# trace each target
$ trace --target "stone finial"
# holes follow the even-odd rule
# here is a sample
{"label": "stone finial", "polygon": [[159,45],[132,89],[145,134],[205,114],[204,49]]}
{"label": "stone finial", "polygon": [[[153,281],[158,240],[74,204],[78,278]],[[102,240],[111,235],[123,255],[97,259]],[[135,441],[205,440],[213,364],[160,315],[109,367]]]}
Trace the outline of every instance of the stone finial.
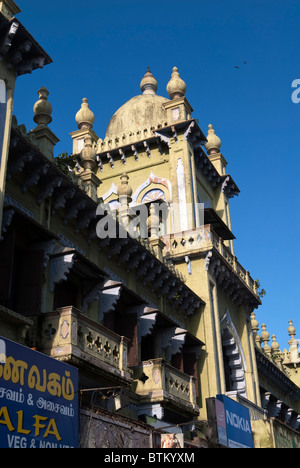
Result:
{"label": "stone finial", "polygon": [[294,326],[293,325],[293,321],[291,320],[289,320],[289,325],[288,332],[291,338],[288,343],[289,343],[290,347],[292,345],[295,339],[296,331]]}
{"label": "stone finial", "polygon": [[221,144],[221,140],[220,139],[215,133],[215,131],[212,124],[209,124],[208,129],[207,142],[205,145],[205,147],[209,155],[211,154],[215,154],[220,153]]}
{"label": "stone finial", "polygon": [[44,87],[43,87],[38,91],[39,99],[35,104],[33,108],[34,114],[33,120],[37,125],[34,129],[29,132],[29,134],[34,134],[35,136],[37,145],[43,154],[51,160],[55,157],[53,153],[55,145],[60,141],[56,136],[48,126],[48,125],[52,120],[52,106],[48,100],[49,91]]}
{"label": "stone finial", "polygon": [[157,81],[152,74],[148,66],[146,73],[141,81],[140,86],[143,95],[148,95],[150,94],[155,95],[158,87],[157,85]]}
{"label": "stone finial", "polygon": [[120,178],[121,180],[121,184],[118,186],[117,193],[119,197],[119,200],[125,200],[128,202],[127,203],[131,201],[132,192],[132,188],[129,186],[128,182],[129,178],[127,174],[128,173],[123,173]]}
{"label": "stone finial", "polygon": [[272,338],[272,342],[271,346],[272,354],[279,352],[279,343],[278,345],[276,337],[273,333]]}
{"label": "stone finial", "polygon": [[77,113],[75,117],[75,119],[79,129],[86,128],[92,128],[95,121],[95,117],[94,113],[90,110],[87,98],[83,98],[81,106],[81,108]]}
{"label": "stone finial", "polygon": [[96,164],[96,152],[93,146],[92,137],[88,136],[84,138],[85,145],[80,154],[80,165],[84,168],[85,172],[86,170],[93,171],[94,168],[95,170]]}
{"label": "stone finial", "polygon": [[34,105],[33,109],[34,113],[35,114],[33,119],[35,123],[37,123],[38,127],[45,127],[50,123],[52,122],[52,116],[51,118],[52,110],[52,106],[48,99],[49,92],[48,91],[45,87],[41,87],[39,91],[38,90],[39,99]]}
{"label": "stone finial", "polygon": [[261,339],[259,335],[258,336],[259,325],[258,320],[257,322],[255,314],[253,311],[251,314],[251,324],[254,340],[256,346],[260,348],[261,346]]}
{"label": "stone finial", "polygon": [[266,330],[266,325],[264,324],[262,324],[262,327],[261,338],[264,344],[263,351],[268,355],[270,355],[271,351],[271,348],[268,343],[269,341],[269,334]]}
{"label": "stone finial", "polygon": [[174,67],[173,70],[171,79],[168,84],[167,87],[167,91],[169,95],[171,100],[173,100],[177,98],[185,96],[186,90],[186,84],[180,77],[177,67]]}

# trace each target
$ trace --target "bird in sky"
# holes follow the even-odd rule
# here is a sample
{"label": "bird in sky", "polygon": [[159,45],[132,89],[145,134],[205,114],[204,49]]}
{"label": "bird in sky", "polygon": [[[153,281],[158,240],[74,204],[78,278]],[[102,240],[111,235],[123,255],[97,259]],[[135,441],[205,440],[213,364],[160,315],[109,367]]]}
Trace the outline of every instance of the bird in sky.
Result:
{"label": "bird in sky", "polygon": [[[241,68],[238,66],[234,66],[234,68],[239,69]],[[244,64],[248,64],[247,63],[244,59],[243,62]]]}

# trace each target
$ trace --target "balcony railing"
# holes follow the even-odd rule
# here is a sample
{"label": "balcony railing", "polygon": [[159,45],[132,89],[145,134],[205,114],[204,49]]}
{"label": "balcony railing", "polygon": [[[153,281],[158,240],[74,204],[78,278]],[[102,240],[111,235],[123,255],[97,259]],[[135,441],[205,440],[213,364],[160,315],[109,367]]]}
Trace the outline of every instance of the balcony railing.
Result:
{"label": "balcony railing", "polygon": [[94,322],[85,316],[78,310],[71,306],[61,308],[54,312],[43,315],[41,339],[41,351],[55,358],[74,360],[82,365],[85,363],[107,372],[117,377],[120,377],[129,381],[131,379],[131,375],[127,365],[127,349],[129,340]]}
{"label": "balcony railing", "polygon": [[206,225],[192,230],[185,231],[179,234],[163,235],[164,242],[166,243],[165,252],[169,252],[172,256],[189,255],[190,252],[197,250],[198,252],[216,249],[242,282],[247,285],[250,290],[257,296],[257,284],[251,277],[248,271],[246,271],[231,252],[229,248],[225,245],[223,239],[218,236],[214,231],[211,225]]}
{"label": "balcony railing", "polygon": [[194,377],[189,376],[175,368],[162,359],[158,358],[142,362],[139,366],[134,367],[134,376],[135,392],[143,397],[149,402],[154,403],[163,401],[180,407],[198,414],[199,410],[196,401],[196,396],[195,381]]}

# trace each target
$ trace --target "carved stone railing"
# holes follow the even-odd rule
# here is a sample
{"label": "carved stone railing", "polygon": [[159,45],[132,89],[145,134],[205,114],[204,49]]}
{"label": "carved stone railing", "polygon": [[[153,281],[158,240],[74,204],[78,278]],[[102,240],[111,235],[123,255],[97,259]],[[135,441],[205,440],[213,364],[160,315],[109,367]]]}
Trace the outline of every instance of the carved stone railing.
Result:
{"label": "carved stone railing", "polygon": [[43,321],[41,327],[41,341],[40,345],[41,351],[55,358],[67,360],[75,363],[79,365],[87,364],[95,368],[109,373],[129,381],[131,377],[130,372],[127,366],[127,355],[128,339],[115,333],[110,330],[91,320],[82,314],[75,308],[70,306],[61,308],[56,311],[43,315]]}
{"label": "carved stone railing", "polygon": [[172,256],[188,255],[196,251],[199,252],[206,252],[215,249],[227,263],[243,283],[247,285],[250,290],[257,296],[257,284],[251,277],[248,271],[246,271],[231,252],[229,248],[225,245],[223,239],[218,236],[214,231],[211,225],[205,225],[195,229],[182,232],[178,234],[164,235],[163,239],[166,245],[164,251]]}
{"label": "carved stone railing", "polygon": [[152,403],[156,403],[161,401],[165,401],[195,413],[199,412],[196,402],[196,394],[195,381],[194,377],[185,374],[172,366],[162,359],[158,358],[142,362],[139,366],[134,367],[134,378],[135,392],[144,397],[148,401]]}

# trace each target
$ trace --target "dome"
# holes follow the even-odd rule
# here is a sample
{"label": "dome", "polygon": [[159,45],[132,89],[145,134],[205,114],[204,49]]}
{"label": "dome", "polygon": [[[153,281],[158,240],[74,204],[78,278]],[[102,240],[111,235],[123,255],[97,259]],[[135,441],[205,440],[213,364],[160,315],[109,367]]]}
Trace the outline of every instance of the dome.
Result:
{"label": "dome", "polygon": [[156,95],[157,83],[149,69],[141,81],[141,89],[143,94],[133,97],[117,110],[111,119],[107,128],[106,137],[110,138],[120,136],[124,134],[134,133],[138,130],[153,127],[157,128],[158,125],[164,125],[167,120],[167,113],[163,106],[163,103],[170,101],[166,98]]}
{"label": "dome", "polygon": [[126,103],[113,115],[107,128],[106,137],[114,137],[132,132],[133,133],[139,129],[141,130],[148,127],[157,127],[158,124],[162,124],[167,121],[167,114],[162,104],[169,101],[166,98],[155,95],[140,95],[131,99]]}

